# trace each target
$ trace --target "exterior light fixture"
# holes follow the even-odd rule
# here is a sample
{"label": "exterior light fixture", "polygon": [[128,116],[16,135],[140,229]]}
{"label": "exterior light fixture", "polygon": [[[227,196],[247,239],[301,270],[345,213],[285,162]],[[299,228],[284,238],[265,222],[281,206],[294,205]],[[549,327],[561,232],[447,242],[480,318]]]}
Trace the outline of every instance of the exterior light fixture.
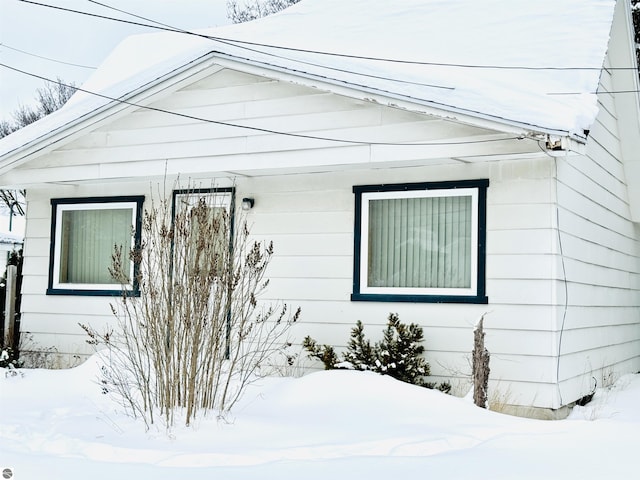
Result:
{"label": "exterior light fixture", "polygon": [[250,198],[246,197],[242,199],[242,209],[246,211],[251,210],[254,206],[255,202],[254,198]]}

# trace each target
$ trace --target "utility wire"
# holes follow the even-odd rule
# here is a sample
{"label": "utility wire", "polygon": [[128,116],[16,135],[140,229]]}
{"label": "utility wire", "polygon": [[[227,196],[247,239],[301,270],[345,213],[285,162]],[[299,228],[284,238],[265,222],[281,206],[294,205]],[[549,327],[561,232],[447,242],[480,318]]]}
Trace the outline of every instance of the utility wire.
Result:
{"label": "utility wire", "polygon": [[[407,80],[403,80],[377,75],[362,73],[314,63],[308,61],[296,60],[297,63],[309,65],[334,71],[356,75],[363,77],[392,81],[420,86],[449,90],[455,90],[455,88],[451,87]],[[164,23],[110,6],[106,4],[93,0],[86,0],[91,3],[150,22],[157,24],[167,29],[172,32],[198,36],[202,36],[203,38],[210,39],[210,37],[201,35],[193,32],[173,27]],[[275,54],[270,52],[266,52],[251,48],[240,46],[233,43],[233,41],[227,41],[220,39],[215,39],[220,43],[245,50],[273,57],[291,61],[291,58]],[[123,21],[115,18],[101,16],[101,18]],[[150,28],[158,28],[151,25],[146,25]],[[84,14],[89,13],[77,11],[77,13]],[[135,23],[137,26],[142,24]],[[29,4],[34,2],[25,2]]]}
{"label": "utility wire", "polygon": [[[456,88],[444,86],[404,80],[398,80],[393,78],[370,74],[355,72],[349,70],[317,64],[309,61],[295,60],[299,63],[340,72],[357,75],[363,77],[374,78],[382,80],[396,81],[407,84],[450,90],[454,90]],[[167,24],[120,9],[111,6],[94,0],[86,0],[92,3],[122,13],[168,28],[177,33],[182,33],[193,36],[194,32],[189,31],[177,28]],[[253,48],[244,47],[236,45],[230,41],[225,41],[217,39],[218,42],[241,49],[273,57],[291,61],[291,58],[268,52],[261,51]]]}
{"label": "utility wire", "polygon": [[[126,11],[104,3],[99,2],[95,0],[86,0],[89,2],[103,7],[112,10],[137,18],[144,21],[153,23],[160,26],[166,27],[175,31],[183,33],[191,33],[189,32],[155,20]],[[83,13],[82,11],[78,13]]]}
{"label": "utility wire", "polygon": [[90,66],[67,62],[59,60],[44,56],[39,55],[23,50],[10,46],[5,43],[0,43],[0,47],[2,47],[30,56],[57,63],[76,67],[95,70],[97,67]]}
{"label": "utility wire", "polygon": [[[307,61],[295,60],[298,63],[324,68],[344,73],[352,74],[366,77],[417,85],[450,90],[455,90],[455,87],[449,87],[397,79],[369,74],[360,73],[349,70],[326,66]],[[160,25],[178,33],[182,33],[190,35],[194,35],[196,33],[174,27],[170,25],[120,9],[113,7],[95,0],[86,0],[92,3],[147,21]],[[638,90],[618,90],[620,91],[598,92],[548,92],[547,95],[561,96],[564,95],[570,96],[588,94],[597,94],[640,93]],[[217,37],[215,39],[221,43],[240,48],[257,53],[287,60],[293,60],[290,58],[250,48],[236,45],[234,40],[224,41]],[[636,68],[608,68],[608,70],[636,70]],[[454,64],[436,64],[438,65],[463,66]],[[208,39],[214,37],[204,36]],[[503,67],[493,66],[497,69]],[[479,65],[473,67],[482,68]],[[317,52],[308,51],[312,54]],[[572,69],[576,67],[569,67]]]}
{"label": "utility wire", "polygon": [[[170,27],[163,24],[155,25],[127,20],[53,5],[45,4],[31,0],[18,0],[25,3],[98,18],[165,31],[185,34],[230,44],[239,48],[243,45],[276,49],[294,52],[305,53],[359,60],[375,61],[392,63],[460,68],[481,69],[516,70],[584,71],[601,71],[601,67],[578,67],[509,65],[473,64],[432,62],[354,55],[342,53],[306,49],[226,38],[199,33]],[[607,70],[638,70],[638,67],[612,67]]]}
{"label": "utility wire", "polygon": [[615,90],[605,91],[583,92],[549,92],[545,95],[558,96],[568,96],[588,94],[601,95],[612,94],[635,93],[640,93],[640,90],[630,90]]}
{"label": "utility wire", "polygon": [[19,73],[67,87],[73,88],[78,91],[114,102],[139,108],[201,122],[277,135],[307,139],[357,145],[409,146],[446,146],[489,143],[500,142],[514,140],[521,140],[527,138],[522,136],[517,136],[494,139],[458,141],[408,143],[388,142],[381,142],[361,140],[353,140],[294,133],[252,126],[238,124],[210,119],[168,110],[156,107],[147,106],[126,100],[91,91],[86,89],[72,86],[58,80],[54,80],[44,76],[32,73],[0,62],[0,66]]}

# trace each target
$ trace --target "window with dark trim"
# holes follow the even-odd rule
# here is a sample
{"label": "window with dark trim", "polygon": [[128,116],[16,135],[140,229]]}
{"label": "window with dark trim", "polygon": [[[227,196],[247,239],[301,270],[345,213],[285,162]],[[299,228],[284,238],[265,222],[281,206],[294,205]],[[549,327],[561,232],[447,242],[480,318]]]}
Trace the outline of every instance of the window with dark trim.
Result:
{"label": "window with dark trim", "polygon": [[56,295],[81,295],[108,296],[121,294],[123,285],[112,277],[110,271],[116,247],[121,250],[122,262],[125,267],[124,276],[129,279],[129,284],[123,287],[136,295],[137,291],[136,277],[137,267],[129,258],[129,253],[133,247],[140,244],[142,215],[144,196],[112,196],[110,197],[70,198],[51,199],[52,219],[49,278],[47,294]]}
{"label": "window with dark trim", "polygon": [[[190,215],[196,205],[205,207],[211,218],[219,217],[219,229],[209,227],[208,235],[216,235],[215,239],[219,249],[223,248],[232,249],[232,244],[234,221],[234,199],[235,187],[213,187],[211,188],[198,188],[173,191],[172,214],[174,222],[178,213],[188,213],[191,217],[189,223],[192,233],[190,238],[193,243],[198,241],[197,231],[199,227],[197,218]],[[209,265],[200,265],[200,268],[218,270],[223,267],[219,263]],[[192,259],[181,259],[185,261],[196,261]],[[192,251],[197,250],[194,245]],[[222,258],[216,261],[221,262]]]}
{"label": "window with dark trim", "polygon": [[485,290],[486,191],[489,184],[487,179],[465,181],[353,186],[355,203],[353,292],[351,298],[355,301],[481,303],[488,303]]}

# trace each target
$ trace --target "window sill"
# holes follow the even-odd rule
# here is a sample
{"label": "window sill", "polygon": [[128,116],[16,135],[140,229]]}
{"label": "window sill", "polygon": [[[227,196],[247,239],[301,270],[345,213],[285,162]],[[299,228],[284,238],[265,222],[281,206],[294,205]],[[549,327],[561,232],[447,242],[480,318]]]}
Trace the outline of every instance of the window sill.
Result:
{"label": "window sill", "polygon": [[367,294],[353,293],[351,296],[351,301],[386,302],[400,302],[423,303],[449,303],[472,304],[488,304],[488,297],[484,296],[465,296],[443,295],[405,295],[383,294]]}
{"label": "window sill", "polygon": [[[80,296],[99,296],[118,297],[122,296],[122,290],[100,290],[78,289],[65,289],[49,288],[45,291],[47,295],[57,295]],[[127,295],[131,297],[137,297],[141,295],[137,290],[130,290]]]}

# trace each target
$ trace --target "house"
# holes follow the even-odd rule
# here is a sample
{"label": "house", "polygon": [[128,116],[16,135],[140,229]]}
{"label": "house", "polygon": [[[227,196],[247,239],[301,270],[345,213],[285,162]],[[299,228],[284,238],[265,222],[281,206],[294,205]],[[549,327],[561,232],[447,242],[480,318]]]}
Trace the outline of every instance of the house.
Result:
{"label": "house", "polygon": [[70,275],[68,258],[95,258],[71,239],[70,218],[95,211],[93,231],[105,230],[106,210],[121,216],[110,225],[132,225],[148,203],[152,184],[170,185],[175,176],[219,188],[228,199],[253,199],[248,215],[254,237],[273,240],[277,252],[268,272],[271,282],[265,297],[303,307],[296,339],[310,335],[320,342],[343,346],[356,320],[362,320],[370,337],[381,331],[389,312],[422,326],[434,380],[450,379],[461,388],[468,371],[474,324],[484,313],[487,347],[491,354],[491,386],[510,411],[556,417],[566,414],[568,406],[615,376],[640,370],[640,134],[638,80],[628,0],[574,0],[513,3],[502,0],[396,0],[306,0],[270,18],[193,34],[165,32],[127,38],[62,110],[0,141],[0,187],[27,189],[27,216],[21,326],[44,348],[55,347],[63,362],[91,353],[78,322],[99,326],[112,320],[109,304],[115,287],[86,265]]}

